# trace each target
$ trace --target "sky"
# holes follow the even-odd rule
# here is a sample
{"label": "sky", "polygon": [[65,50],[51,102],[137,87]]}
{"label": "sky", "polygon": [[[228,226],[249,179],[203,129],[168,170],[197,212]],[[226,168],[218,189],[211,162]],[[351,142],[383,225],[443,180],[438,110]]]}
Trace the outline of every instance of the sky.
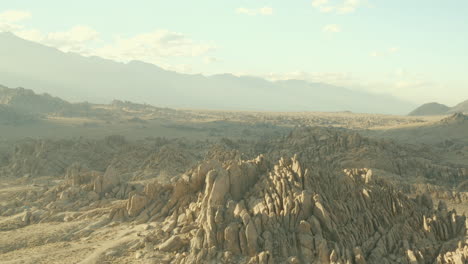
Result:
{"label": "sky", "polygon": [[230,1],[210,0],[186,1],[137,0],[131,1],[111,0],[88,0],[74,1],[52,0],[18,0],[0,2],[0,31],[9,31],[23,38],[54,47],[66,52],[74,52],[89,56],[93,55],[123,62],[139,60],[155,64],[166,69],[185,73],[209,75],[223,73],[258,76],[272,80],[297,79],[334,84],[354,89],[389,94],[416,103],[436,101],[450,105],[454,105],[468,98],[468,1],[462,0],[276,0],[256,0]]}

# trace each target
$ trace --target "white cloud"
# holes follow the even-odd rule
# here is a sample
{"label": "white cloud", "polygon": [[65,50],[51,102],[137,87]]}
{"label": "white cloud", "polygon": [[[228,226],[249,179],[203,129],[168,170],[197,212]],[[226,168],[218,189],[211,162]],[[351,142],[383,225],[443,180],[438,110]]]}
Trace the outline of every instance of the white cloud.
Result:
{"label": "white cloud", "polygon": [[327,0],[313,0],[312,2],[312,6],[317,9],[321,12],[326,13],[334,12],[338,14],[346,14],[351,13],[357,10],[360,6],[364,5],[367,1],[368,0],[337,0],[333,1]]}
{"label": "white cloud", "polygon": [[337,12],[341,14],[351,13],[355,11],[358,7],[362,5],[365,2],[362,0],[346,0],[337,8]]}
{"label": "white cloud", "polygon": [[117,38],[114,43],[105,46],[95,50],[96,55],[114,60],[121,61],[139,60],[158,64],[163,58],[174,57],[195,57],[204,55],[216,48],[212,45],[196,42],[183,34],[164,30],[158,30],[153,32],[141,34],[126,38],[122,37]]}
{"label": "white cloud", "polygon": [[258,15],[272,15],[273,13],[273,8],[269,7],[264,7],[257,9],[239,8],[236,9],[236,13],[253,16]]}
{"label": "white cloud", "polygon": [[6,31],[7,32],[13,32],[19,30],[23,27],[17,23],[27,19],[31,17],[31,15],[29,12],[16,10],[10,10],[0,13],[0,32]]}
{"label": "white cloud", "polygon": [[312,2],[312,6],[316,8],[321,12],[326,13],[333,11],[336,8],[333,6],[329,5],[329,0],[313,0]]}
{"label": "white cloud", "polygon": [[[5,31],[9,31],[24,39],[50,46],[65,52],[75,52],[87,56],[93,55],[124,62],[135,60],[139,60],[156,64],[163,67],[170,68],[181,68],[184,72],[191,71],[190,66],[186,64],[176,66],[165,61],[165,59],[176,57],[190,58],[207,55],[207,53],[215,48],[213,45],[197,42],[183,34],[166,30],[158,30],[127,37],[118,37],[112,41],[104,45],[100,37],[99,32],[88,26],[78,25],[67,30],[55,32],[45,32],[32,28],[26,28],[16,23],[23,21],[31,17],[31,13],[24,11],[11,10],[0,13],[0,32]],[[265,7],[257,10],[258,14],[269,15],[273,13],[273,8]],[[217,58],[206,56],[204,60],[202,56],[200,60],[211,63],[217,61]]]}
{"label": "white cloud", "polygon": [[76,26],[67,31],[59,32],[48,33],[47,38],[51,41],[55,41],[59,43],[66,43],[70,42],[75,43],[83,43],[89,41],[94,40],[98,38],[98,32],[91,28],[86,26]]}
{"label": "white cloud", "polygon": [[335,24],[328,24],[330,25],[326,25],[323,29],[323,32],[330,33],[338,33],[342,31],[341,27],[339,25]]}
{"label": "white cloud", "polygon": [[[21,30],[14,33],[22,38],[56,48],[65,52],[75,52],[87,56],[93,55],[118,61],[127,62],[133,60],[138,60],[156,64],[168,68],[173,66],[166,63],[163,59],[173,57],[195,57],[205,55],[216,47],[210,45],[196,42],[183,34],[164,30],[158,30],[151,32],[128,37],[118,37],[112,42],[102,46],[91,44],[97,44],[101,43],[98,32],[92,28],[85,26],[76,26],[66,31],[44,33],[35,29]],[[214,62],[216,58],[210,58],[209,61]],[[184,66],[184,71],[187,71],[188,66]]]}
{"label": "white cloud", "polygon": [[44,33],[36,29],[25,29],[23,25],[17,24],[20,22],[30,18],[32,14],[26,11],[11,10],[0,13],[0,31],[7,31],[15,33],[19,37],[32,41],[57,48],[63,51],[85,52],[86,48],[86,44],[91,41],[97,40],[99,35],[97,31],[87,26],[76,26],[67,31]]}
{"label": "white cloud", "polygon": [[37,30],[23,30],[15,32],[18,36],[23,38],[29,40],[41,43],[45,45],[55,47],[63,51],[68,52],[78,52],[82,53],[89,52],[87,47],[87,43],[98,40],[99,34],[97,31],[87,26],[76,26],[66,31],[43,33]]}

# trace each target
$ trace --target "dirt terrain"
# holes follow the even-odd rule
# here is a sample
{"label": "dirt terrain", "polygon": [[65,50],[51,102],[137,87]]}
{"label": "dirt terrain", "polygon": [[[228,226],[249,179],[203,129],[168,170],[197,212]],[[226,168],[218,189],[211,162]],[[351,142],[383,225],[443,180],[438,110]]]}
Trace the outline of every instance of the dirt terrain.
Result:
{"label": "dirt terrain", "polygon": [[468,117],[460,113],[442,116],[398,116],[363,114],[344,112],[330,113],[308,112],[247,112],[160,108],[116,100],[108,105],[72,104],[50,96],[43,97],[27,91],[8,91],[0,110],[0,263],[360,263],[468,263],[467,213],[468,209]]}

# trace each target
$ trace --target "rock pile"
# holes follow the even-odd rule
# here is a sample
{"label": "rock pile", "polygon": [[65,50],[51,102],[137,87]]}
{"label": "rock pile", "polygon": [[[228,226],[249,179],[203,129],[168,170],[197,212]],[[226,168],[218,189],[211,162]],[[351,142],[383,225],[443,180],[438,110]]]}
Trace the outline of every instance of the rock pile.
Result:
{"label": "rock pile", "polygon": [[[264,157],[260,156],[254,160],[226,162],[222,164],[216,161],[204,163],[189,172],[177,182],[166,205],[159,211],[158,217],[165,217],[162,229],[147,237],[147,241],[155,245],[156,251],[175,254],[172,263],[411,263],[431,263],[438,258],[442,263],[463,251],[466,228],[466,219],[440,205],[438,209],[433,209],[431,197],[427,196],[411,199],[398,191],[367,169],[350,169],[340,172],[331,168],[316,168],[303,165],[297,158],[281,159],[275,166],[269,166]],[[147,203],[148,199],[138,196],[136,203]],[[128,204],[134,204],[133,197]]]}

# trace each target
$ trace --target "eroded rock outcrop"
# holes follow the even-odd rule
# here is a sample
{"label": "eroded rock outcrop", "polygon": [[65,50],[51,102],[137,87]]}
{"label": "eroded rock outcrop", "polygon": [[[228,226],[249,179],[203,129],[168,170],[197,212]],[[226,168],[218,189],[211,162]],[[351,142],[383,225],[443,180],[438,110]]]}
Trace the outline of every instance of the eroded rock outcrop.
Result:
{"label": "eroded rock outcrop", "polygon": [[[282,158],[276,165],[269,165],[262,155],[253,160],[224,162],[213,161],[204,163],[189,172],[177,182],[167,204],[162,210],[166,216],[164,232],[166,239],[153,238],[158,250],[179,252],[172,262],[177,263],[429,263],[439,258],[444,263],[451,263],[447,260],[453,257],[449,246],[454,243],[463,243],[466,232],[466,219],[452,211],[434,209],[430,196],[410,199],[368,169],[348,169],[343,172],[334,168],[315,168],[304,165],[295,156],[291,159]],[[180,241],[190,241],[186,245]]]}

